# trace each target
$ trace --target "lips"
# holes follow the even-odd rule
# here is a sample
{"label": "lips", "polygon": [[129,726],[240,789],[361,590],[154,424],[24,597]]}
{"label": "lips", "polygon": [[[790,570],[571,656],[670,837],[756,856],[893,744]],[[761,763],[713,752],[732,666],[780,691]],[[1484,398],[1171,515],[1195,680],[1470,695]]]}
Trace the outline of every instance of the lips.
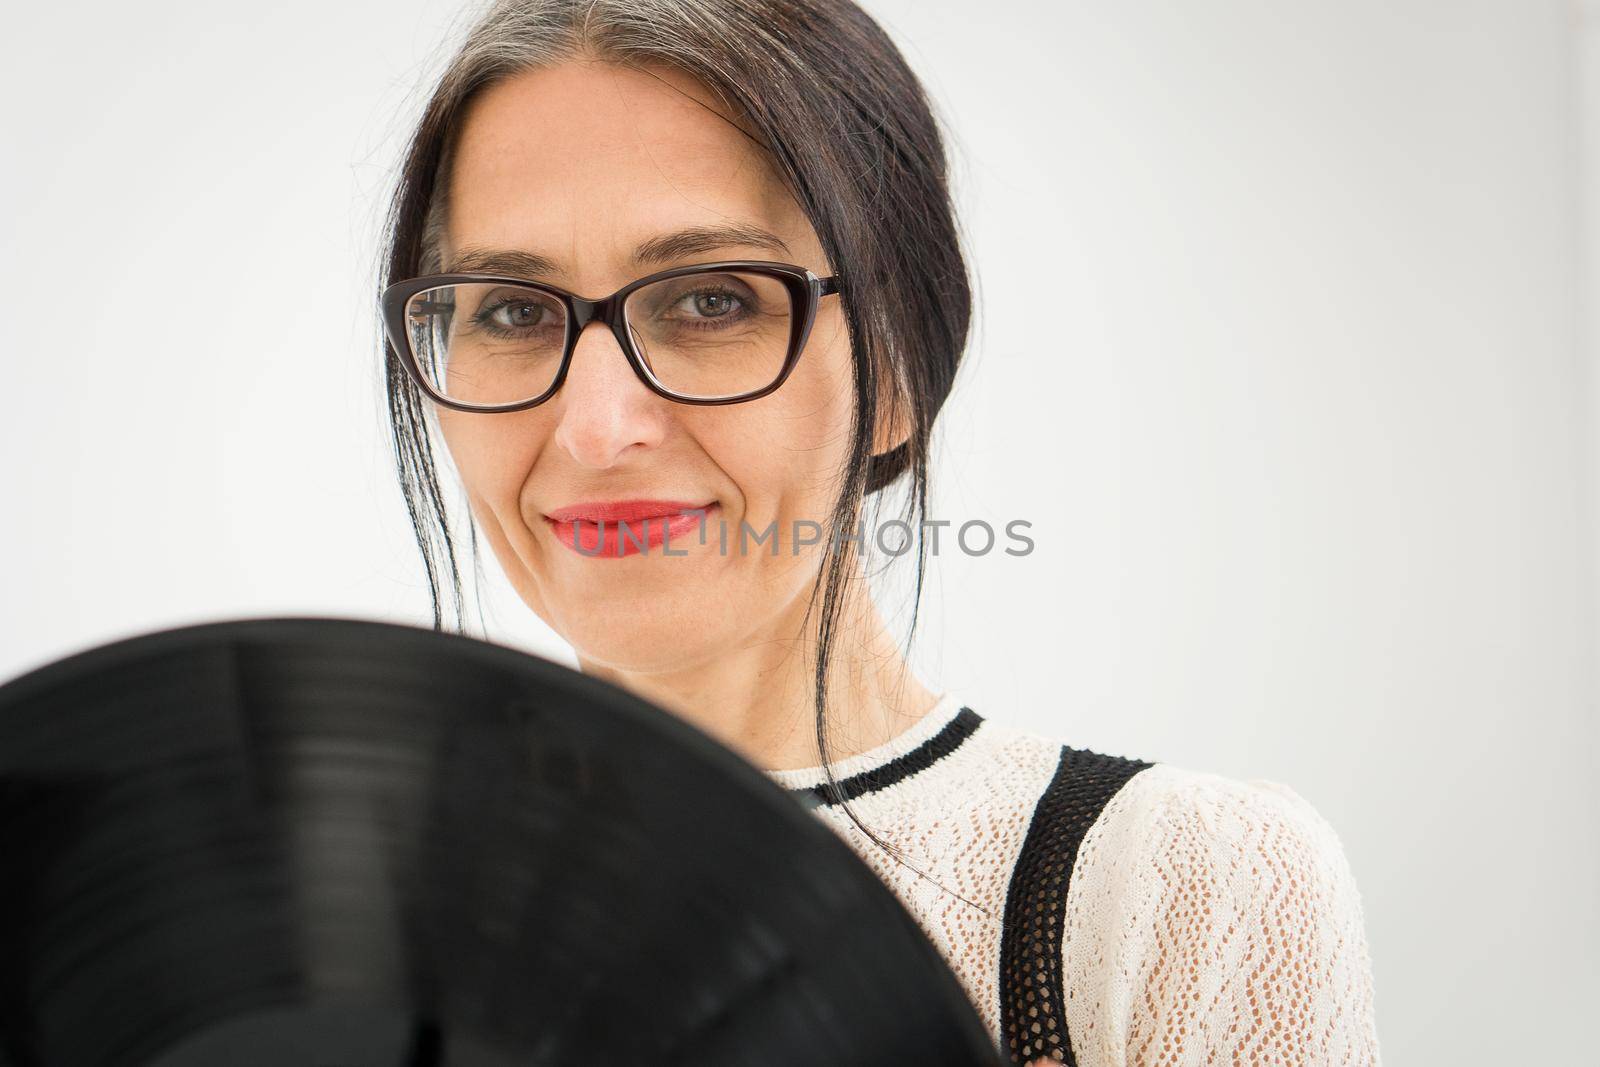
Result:
{"label": "lips", "polygon": [[681,556],[690,543],[703,542],[704,524],[717,505],[716,501],[698,502],[648,500],[595,502],[569,506],[546,513],[546,521],[555,537],[568,548],[586,557],[619,558],[660,549],[662,555]]}
{"label": "lips", "polygon": [[595,523],[637,522],[641,520],[666,516],[676,516],[685,511],[709,509],[714,502],[699,502],[645,499],[592,502],[572,505],[547,512],[545,516],[557,522],[566,523],[577,521]]}

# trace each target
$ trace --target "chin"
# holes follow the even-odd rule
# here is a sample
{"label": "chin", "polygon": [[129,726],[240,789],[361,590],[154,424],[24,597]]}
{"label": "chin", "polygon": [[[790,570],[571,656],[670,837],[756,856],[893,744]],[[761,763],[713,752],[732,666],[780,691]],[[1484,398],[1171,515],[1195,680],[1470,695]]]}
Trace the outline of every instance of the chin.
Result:
{"label": "chin", "polygon": [[563,637],[581,657],[603,667],[635,673],[654,673],[667,671],[722,655],[733,641],[728,635],[720,612],[692,613],[679,610],[655,612],[643,607],[619,611],[597,610],[592,605],[563,629]]}

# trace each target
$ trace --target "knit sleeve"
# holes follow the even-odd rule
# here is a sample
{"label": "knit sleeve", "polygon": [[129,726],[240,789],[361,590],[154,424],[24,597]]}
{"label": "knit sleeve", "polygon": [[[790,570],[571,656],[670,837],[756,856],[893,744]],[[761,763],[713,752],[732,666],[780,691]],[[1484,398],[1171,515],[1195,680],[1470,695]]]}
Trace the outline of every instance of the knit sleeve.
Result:
{"label": "knit sleeve", "polygon": [[1081,1067],[1170,1067],[1275,1064],[1375,1067],[1379,1064],[1371,973],[1362,906],[1350,866],[1334,829],[1311,805],[1286,785],[1264,780],[1243,781],[1158,766],[1133,780],[1086,836],[1078,855],[1065,917],[1063,960],[1070,1034]]}

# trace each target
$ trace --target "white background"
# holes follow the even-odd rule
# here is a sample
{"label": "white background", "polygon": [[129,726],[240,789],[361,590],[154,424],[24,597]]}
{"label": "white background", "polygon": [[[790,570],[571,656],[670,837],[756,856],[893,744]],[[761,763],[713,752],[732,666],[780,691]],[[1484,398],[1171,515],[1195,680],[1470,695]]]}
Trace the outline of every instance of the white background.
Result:
{"label": "white background", "polygon": [[[1097,749],[1294,785],[1338,828],[1364,894],[1386,1063],[1573,1063],[1584,1055],[1597,981],[1596,612],[1600,305],[1592,262],[1600,241],[1600,5],[1536,0],[1085,0],[988,3],[878,0],[868,4],[901,43],[950,126],[960,200],[983,302],[970,357],[940,428],[935,517],[1033,522],[1031,557],[939,555],[916,654],[925,678],[989,716]],[[386,447],[373,311],[376,229],[400,144],[461,11],[438,0],[320,3],[12,5],[7,14],[0,210],[3,378],[0,677],[145,629],[245,615],[324,614],[425,621],[428,604]],[[568,656],[504,588],[489,588],[491,638]]]}

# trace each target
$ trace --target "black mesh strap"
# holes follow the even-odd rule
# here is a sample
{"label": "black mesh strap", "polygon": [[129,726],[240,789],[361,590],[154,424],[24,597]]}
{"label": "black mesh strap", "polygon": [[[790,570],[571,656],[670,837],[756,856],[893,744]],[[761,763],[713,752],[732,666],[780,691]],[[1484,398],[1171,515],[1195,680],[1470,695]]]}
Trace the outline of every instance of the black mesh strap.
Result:
{"label": "black mesh strap", "polygon": [[1002,1046],[1014,1063],[1024,1064],[1041,1057],[1076,1065],[1068,1033],[1062,969],[1062,939],[1068,884],[1081,841],[1112,797],[1136,774],[1154,764],[1124,757],[1110,756],[1063,746],[1056,771],[1037,804],[1008,888],[1001,939],[999,1003]]}

